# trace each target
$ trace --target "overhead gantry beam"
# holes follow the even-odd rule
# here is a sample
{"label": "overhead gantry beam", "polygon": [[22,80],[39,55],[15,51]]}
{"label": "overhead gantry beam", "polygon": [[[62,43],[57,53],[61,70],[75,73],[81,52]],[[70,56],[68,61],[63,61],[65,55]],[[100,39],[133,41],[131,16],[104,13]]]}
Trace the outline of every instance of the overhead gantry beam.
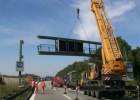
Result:
{"label": "overhead gantry beam", "polygon": [[46,36],[38,36],[39,39],[45,39],[47,43],[48,40],[51,40],[52,41],[51,44],[41,44],[36,47],[38,47],[38,51],[39,55],[58,55],[73,56],[89,56],[87,57],[93,56],[97,56],[97,50],[101,45],[101,43],[99,42],[87,41],[83,40],[71,39],[58,37]]}

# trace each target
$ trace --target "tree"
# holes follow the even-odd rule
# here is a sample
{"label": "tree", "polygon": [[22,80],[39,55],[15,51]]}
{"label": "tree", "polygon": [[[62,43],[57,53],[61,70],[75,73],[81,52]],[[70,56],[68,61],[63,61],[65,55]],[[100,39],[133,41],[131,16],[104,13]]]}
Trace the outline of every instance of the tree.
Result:
{"label": "tree", "polygon": [[140,71],[140,47],[138,47],[131,52],[133,52],[134,60],[134,74],[136,79],[139,80],[140,80],[140,73],[139,75]]}
{"label": "tree", "polygon": [[[125,60],[128,59],[128,61],[132,61],[132,63],[134,59],[133,56],[131,46],[123,39],[121,38],[123,37],[117,37],[117,39],[121,52],[123,56],[124,61]],[[126,57],[127,54],[127,59]]]}
{"label": "tree", "polygon": [[69,65],[65,68],[57,73],[56,75],[61,77],[62,78],[66,77],[64,76],[68,74],[67,73],[71,72],[72,71],[76,71],[79,76],[76,77],[80,77],[82,72],[88,69],[88,65],[87,61],[82,61],[80,62],[74,62],[73,64]]}

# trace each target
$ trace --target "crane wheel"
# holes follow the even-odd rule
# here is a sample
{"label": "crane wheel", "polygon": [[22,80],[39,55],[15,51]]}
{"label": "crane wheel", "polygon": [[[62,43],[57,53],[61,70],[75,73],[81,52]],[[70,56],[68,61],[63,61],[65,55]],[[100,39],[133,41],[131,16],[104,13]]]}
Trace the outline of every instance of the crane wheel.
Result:
{"label": "crane wheel", "polygon": [[84,95],[87,95],[87,91],[84,91]]}
{"label": "crane wheel", "polygon": [[98,91],[96,91],[95,94],[95,96],[97,99],[101,99],[101,93]]}
{"label": "crane wheel", "polygon": [[88,96],[91,96],[91,91],[88,91]]}
{"label": "crane wheel", "polygon": [[96,91],[92,91],[92,97],[96,98],[94,97],[96,97],[95,92]]}

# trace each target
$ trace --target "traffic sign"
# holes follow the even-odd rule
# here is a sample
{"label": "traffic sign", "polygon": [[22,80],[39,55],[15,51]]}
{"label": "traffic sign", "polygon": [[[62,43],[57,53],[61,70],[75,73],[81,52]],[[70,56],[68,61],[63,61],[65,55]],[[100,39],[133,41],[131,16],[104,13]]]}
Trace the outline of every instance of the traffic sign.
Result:
{"label": "traffic sign", "polygon": [[24,62],[20,61],[17,61],[16,64],[16,71],[24,71]]}

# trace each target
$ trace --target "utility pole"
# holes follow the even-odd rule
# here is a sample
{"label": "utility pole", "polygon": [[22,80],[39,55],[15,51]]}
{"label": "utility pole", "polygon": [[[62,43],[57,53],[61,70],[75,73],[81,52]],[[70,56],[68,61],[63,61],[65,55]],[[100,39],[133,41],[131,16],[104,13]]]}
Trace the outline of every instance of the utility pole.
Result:
{"label": "utility pole", "polygon": [[22,77],[21,72],[24,71],[23,64],[22,58],[23,59],[22,49],[24,42],[23,40],[20,40],[20,44],[19,48],[20,46],[19,51],[19,61],[17,61],[17,66],[16,70],[19,71],[19,86],[21,86],[21,75]]}

